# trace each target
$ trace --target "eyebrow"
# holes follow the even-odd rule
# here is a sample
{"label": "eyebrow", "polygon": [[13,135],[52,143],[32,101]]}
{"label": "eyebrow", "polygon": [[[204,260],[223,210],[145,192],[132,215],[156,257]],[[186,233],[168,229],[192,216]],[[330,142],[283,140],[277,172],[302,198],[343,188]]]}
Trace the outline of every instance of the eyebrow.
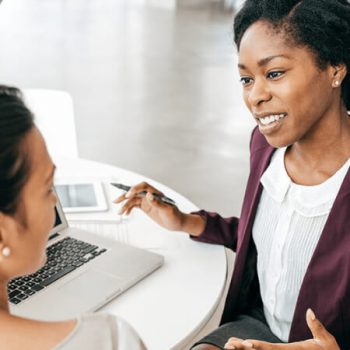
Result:
{"label": "eyebrow", "polygon": [[[269,56],[258,61],[258,66],[261,67],[265,66],[266,65],[271,61],[274,59],[279,58],[283,58],[290,59],[290,57],[286,55],[281,54],[279,55],[275,55]],[[246,66],[244,64],[240,63],[238,63],[238,68],[242,69],[246,69]]]}
{"label": "eyebrow", "polygon": [[52,169],[49,176],[47,178],[45,182],[46,183],[48,183],[54,176],[56,169],[56,165],[53,165]]}

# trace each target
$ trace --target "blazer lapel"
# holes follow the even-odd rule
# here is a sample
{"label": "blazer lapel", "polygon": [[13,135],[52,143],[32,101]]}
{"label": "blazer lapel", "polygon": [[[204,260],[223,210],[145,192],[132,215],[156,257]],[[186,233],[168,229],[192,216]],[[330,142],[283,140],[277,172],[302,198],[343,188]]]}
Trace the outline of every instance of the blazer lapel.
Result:
{"label": "blazer lapel", "polygon": [[333,328],[327,330],[335,336],[343,331],[342,326],[341,315],[344,310],[341,310],[341,306],[335,300],[341,300],[345,293],[348,283],[346,280],[349,275],[350,257],[350,230],[349,226],[350,210],[350,170],[348,170],[331,210],[304,277],[298,298],[291,327],[289,341],[311,338],[312,336],[306,324],[305,315],[306,311],[309,307],[313,309],[320,320],[325,324],[332,324]]}
{"label": "blazer lapel", "polygon": [[251,231],[260,196],[262,190],[262,186],[260,183],[260,179],[263,173],[269,164],[273,153],[276,150],[269,145],[258,150],[251,155],[251,172],[248,181],[239,222],[237,237],[237,252],[234,271],[227,296],[223,314],[221,320],[221,324],[231,320],[233,315],[239,306],[237,301],[240,299],[238,295],[243,295],[249,292],[249,281],[251,278],[251,271],[247,271],[247,258],[252,234]]}
{"label": "blazer lapel", "polygon": [[255,152],[252,156],[252,161],[251,168],[253,170],[249,178],[246,191],[239,223],[240,227],[238,234],[237,251],[240,251],[241,246],[248,243],[251,238],[252,228],[254,221],[257,208],[262,190],[262,186],[260,182],[261,177],[270,163],[272,155],[275,151],[275,149],[271,147],[266,147]]}

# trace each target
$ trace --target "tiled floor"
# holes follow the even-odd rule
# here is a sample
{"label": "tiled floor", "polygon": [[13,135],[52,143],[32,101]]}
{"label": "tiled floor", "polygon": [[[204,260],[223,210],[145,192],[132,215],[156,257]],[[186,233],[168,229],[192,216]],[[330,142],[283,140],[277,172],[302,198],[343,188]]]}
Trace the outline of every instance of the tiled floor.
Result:
{"label": "tiled floor", "polygon": [[250,132],[254,124],[241,99],[241,88],[236,67],[237,59],[232,41],[232,13],[215,0],[189,1],[181,0],[177,6],[174,0],[6,0],[0,7],[0,62],[1,82],[28,88],[41,87],[67,90],[74,97],[79,150],[81,156],[131,169],[168,185],[185,195],[200,207],[220,212],[224,215],[239,214],[248,170],[248,145]]}

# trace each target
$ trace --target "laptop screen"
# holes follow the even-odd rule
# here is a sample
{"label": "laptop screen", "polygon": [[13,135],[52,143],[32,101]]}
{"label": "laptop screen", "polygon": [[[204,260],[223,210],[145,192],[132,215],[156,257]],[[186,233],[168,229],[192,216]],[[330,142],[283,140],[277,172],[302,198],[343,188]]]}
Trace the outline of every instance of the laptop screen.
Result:
{"label": "laptop screen", "polygon": [[57,208],[55,205],[55,213],[56,217],[55,222],[53,227],[55,227],[61,224],[62,222],[58,213]]}
{"label": "laptop screen", "polygon": [[49,240],[57,236],[57,231],[53,229],[62,224],[62,221],[59,215],[57,208],[57,206],[55,206],[55,222],[52,229],[48,239]]}

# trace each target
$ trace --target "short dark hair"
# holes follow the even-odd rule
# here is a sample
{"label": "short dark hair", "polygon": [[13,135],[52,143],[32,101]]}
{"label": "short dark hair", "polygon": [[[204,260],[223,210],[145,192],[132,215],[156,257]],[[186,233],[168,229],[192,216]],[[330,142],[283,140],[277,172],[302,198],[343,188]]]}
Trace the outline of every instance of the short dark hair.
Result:
{"label": "short dark hair", "polygon": [[247,0],[235,17],[234,26],[234,39],[239,51],[239,49],[242,37],[247,29],[254,23],[260,20],[264,20],[271,24],[274,29],[283,31],[294,44],[308,47],[315,55],[317,65],[320,69],[324,68],[327,64],[335,65],[340,64],[345,64],[347,68],[348,72],[342,84],[342,98],[347,109],[350,110],[350,16],[350,3],[346,0]]}
{"label": "short dark hair", "polygon": [[0,85],[0,212],[11,215],[16,214],[18,207],[22,190],[29,176],[30,170],[30,162],[29,157],[25,149],[25,137],[34,126],[34,119],[33,115],[25,105],[21,91],[14,87]]}

